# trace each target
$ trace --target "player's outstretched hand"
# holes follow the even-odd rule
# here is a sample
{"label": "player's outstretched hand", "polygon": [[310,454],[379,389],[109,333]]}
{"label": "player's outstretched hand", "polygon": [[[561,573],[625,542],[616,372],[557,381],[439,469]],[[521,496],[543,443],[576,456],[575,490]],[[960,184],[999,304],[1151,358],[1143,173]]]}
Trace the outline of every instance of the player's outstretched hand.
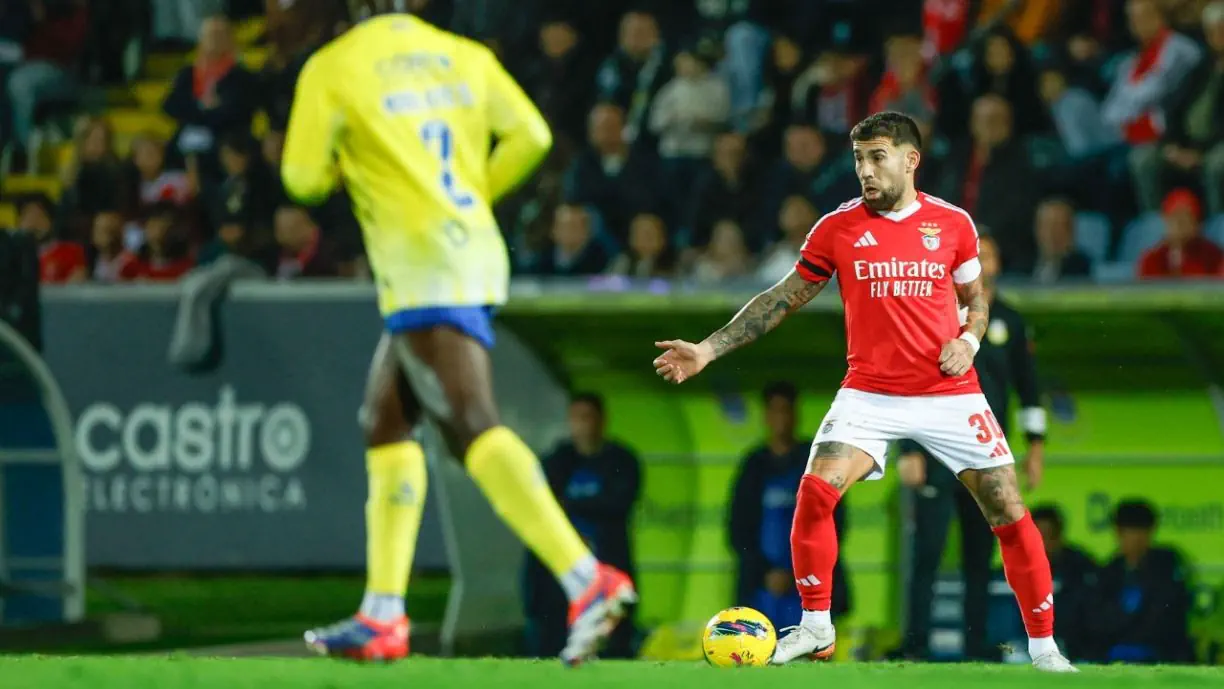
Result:
{"label": "player's outstretched hand", "polygon": [[698,374],[714,357],[709,345],[703,343],[697,344],[676,340],[655,342],[656,347],[667,350],[653,361],[657,373],[669,382],[678,384]]}
{"label": "player's outstretched hand", "polygon": [[972,365],[975,356],[970,344],[963,339],[958,338],[950,341],[943,346],[939,360],[941,370],[944,374],[955,377],[963,375],[968,372]]}

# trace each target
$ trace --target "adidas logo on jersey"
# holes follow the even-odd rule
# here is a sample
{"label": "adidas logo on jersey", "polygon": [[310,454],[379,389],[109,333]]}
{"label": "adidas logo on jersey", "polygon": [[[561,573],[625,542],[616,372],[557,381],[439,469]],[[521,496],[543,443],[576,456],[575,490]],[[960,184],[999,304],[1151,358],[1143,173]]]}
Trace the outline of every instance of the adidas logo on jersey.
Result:
{"label": "adidas logo on jersey", "polygon": [[866,231],[852,246],[856,248],[861,248],[874,246],[878,246],[878,243],[870,231]]}
{"label": "adidas logo on jersey", "polygon": [[795,581],[798,586],[805,586],[810,587],[819,586],[823,583],[813,575],[809,575]]}
{"label": "adidas logo on jersey", "polygon": [[995,447],[989,456],[992,458],[1004,457],[1010,454],[1009,448],[1007,446],[1005,442],[999,442]]}

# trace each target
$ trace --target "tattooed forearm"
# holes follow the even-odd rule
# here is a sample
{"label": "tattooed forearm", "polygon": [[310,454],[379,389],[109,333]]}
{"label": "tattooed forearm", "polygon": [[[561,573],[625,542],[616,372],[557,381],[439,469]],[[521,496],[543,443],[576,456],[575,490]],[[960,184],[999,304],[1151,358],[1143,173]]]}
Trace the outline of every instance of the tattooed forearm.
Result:
{"label": "tattooed forearm", "polygon": [[956,289],[959,302],[968,308],[968,314],[965,326],[965,331],[972,333],[980,342],[985,335],[989,318],[989,305],[981,276],[968,283],[957,285]]}
{"label": "tattooed forearm", "polygon": [[815,283],[807,281],[793,270],[788,276],[768,290],[759,294],[746,304],[729,323],[706,338],[716,358],[753,341],[776,326],[788,315],[807,303],[823,290],[826,282]]}

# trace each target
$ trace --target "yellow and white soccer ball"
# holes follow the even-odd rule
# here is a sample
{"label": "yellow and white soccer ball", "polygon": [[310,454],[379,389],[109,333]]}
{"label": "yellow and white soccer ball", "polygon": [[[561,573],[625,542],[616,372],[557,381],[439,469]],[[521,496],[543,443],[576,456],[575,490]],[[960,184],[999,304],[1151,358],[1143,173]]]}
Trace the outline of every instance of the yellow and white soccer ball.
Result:
{"label": "yellow and white soccer ball", "polygon": [[733,607],[720,612],[708,622],[703,632],[702,647],[707,662],[718,667],[764,666],[770,662],[776,647],[777,638],[774,626],[766,616],[755,609],[744,607]]}

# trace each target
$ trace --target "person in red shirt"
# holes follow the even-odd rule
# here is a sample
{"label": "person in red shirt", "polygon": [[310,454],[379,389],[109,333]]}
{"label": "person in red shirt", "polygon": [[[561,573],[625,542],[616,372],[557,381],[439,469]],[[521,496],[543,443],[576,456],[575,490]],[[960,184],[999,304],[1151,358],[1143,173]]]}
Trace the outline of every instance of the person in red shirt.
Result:
{"label": "person in red shirt", "polygon": [[1186,189],[1176,189],[1166,196],[1162,205],[1165,227],[1165,238],[1141,256],[1138,266],[1138,278],[1143,279],[1193,278],[1219,275],[1224,267],[1224,251],[1210,240],[1200,235],[1202,212],[1200,202],[1192,192]]}
{"label": "person in red shirt", "polygon": [[39,195],[27,197],[19,202],[18,229],[31,233],[39,243],[40,257],[40,280],[43,284],[81,282],[87,278],[88,272],[84,247],[77,243],[57,239],[54,232],[52,203],[47,197]]}
{"label": "person in red shirt", "polygon": [[[907,438],[917,441],[953,471],[975,497],[999,541],[1005,574],[1016,596],[1029,638],[1029,653],[1038,671],[1076,672],[1054,643],[1053,583],[1041,536],[1019,494],[1012,452],[981,390],[972,364],[989,320],[975,225],[965,210],[915,189],[913,177],[921,161],[921,137],[916,121],[905,115],[888,111],[870,116],[855,126],[850,134],[862,195],[823,217],[810,231],[795,268],[778,283],[750,301],[728,324],[697,344],[676,340],[656,343],[666,351],[654,361],[657,372],[669,382],[683,383],[718,358],[757,339],[816,296],[836,275],[845,313],[848,373],[815,437],[807,469],[799,488],[791,537],[793,571],[803,605],[801,625],[779,641],[771,662],[780,665],[804,656],[827,659],[833,655],[836,636],[830,619],[831,585],[838,549],[833,513],[844,492],[856,481],[883,477],[888,443]],[[964,327],[957,312],[961,303],[968,308]]]}
{"label": "person in red shirt", "polygon": [[144,225],[144,242],[135,255],[135,279],[145,281],[175,281],[192,268],[195,264],[187,254],[182,240],[178,209],[172,202],[163,202],[153,207],[146,218]]}

